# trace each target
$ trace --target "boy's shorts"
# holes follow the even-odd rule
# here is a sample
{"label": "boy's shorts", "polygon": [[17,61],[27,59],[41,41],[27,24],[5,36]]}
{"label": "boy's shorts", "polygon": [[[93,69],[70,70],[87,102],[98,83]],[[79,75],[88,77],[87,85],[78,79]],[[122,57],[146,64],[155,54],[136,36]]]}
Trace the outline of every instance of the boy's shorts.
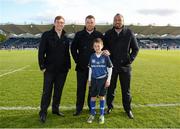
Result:
{"label": "boy's shorts", "polygon": [[107,91],[107,88],[105,88],[105,84],[107,79],[107,77],[100,79],[93,79],[92,77],[91,83],[90,92],[90,96],[93,97],[101,96],[105,96]]}

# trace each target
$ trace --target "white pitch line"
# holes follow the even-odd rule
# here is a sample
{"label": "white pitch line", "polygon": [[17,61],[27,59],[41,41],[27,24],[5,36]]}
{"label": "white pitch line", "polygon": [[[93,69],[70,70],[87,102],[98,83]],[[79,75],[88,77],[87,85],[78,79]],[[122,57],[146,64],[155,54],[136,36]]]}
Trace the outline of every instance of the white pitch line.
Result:
{"label": "white pitch line", "polygon": [[176,103],[168,104],[169,103],[165,104],[166,103],[162,104],[164,103],[160,104],[152,104],[138,105],[139,104],[135,105],[132,104],[133,107],[171,107],[180,106],[180,103]]}
{"label": "white pitch line", "polygon": [[[134,108],[149,107],[176,107],[180,106],[180,103],[174,103],[172,104],[147,104],[143,105],[139,104],[132,104],[133,109]],[[10,107],[6,107],[0,106],[0,111],[3,110],[38,110],[41,108],[39,107],[24,106]],[[75,106],[60,106],[60,109],[66,110],[70,110],[75,109]],[[123,108],[122,106],[118,106],[116,104],[114,108]],[[86,107],[85,105],[84,109],[88,109],[87,105]],[[51,109],[50,107],[49,109]]]}
{"label": "white pitch line", "polygon": [[21,71],[26,68],[30,66],[28,65],[23,67],[22,67],[18,69],[5,73],[1,74],[0,77],[7,76],[5,75],[11,74],[15,72]]}

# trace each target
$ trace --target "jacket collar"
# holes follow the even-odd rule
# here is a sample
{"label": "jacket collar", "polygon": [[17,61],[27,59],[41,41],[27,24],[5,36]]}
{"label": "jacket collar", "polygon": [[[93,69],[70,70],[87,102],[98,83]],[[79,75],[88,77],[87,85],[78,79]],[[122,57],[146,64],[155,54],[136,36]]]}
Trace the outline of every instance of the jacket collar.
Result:
{"label": "jacket collar", "polygon": [[[126,28],[123,24],[122,29],[123,30],[119,33],[122,34],[124,35],[126,30]],[[118,33],[115,31],[115,27],[112,28],[112,29],[114,33]]]}
{"label": "jacket collar", "polygon": [[[88,33],[85,26],[84,27],[83,31],[87,33]],[[96,28],[94,26],[94,31],[93,29],[92,34],[95,30],[96,32]]]}
{"label": "jacket collar", "polygon": [[[50,31],[54,34],[56,34],[55,27],[54,25]],[[64,36],[66,32],[65,31],[63,28],[62,32],[62,36]]]}

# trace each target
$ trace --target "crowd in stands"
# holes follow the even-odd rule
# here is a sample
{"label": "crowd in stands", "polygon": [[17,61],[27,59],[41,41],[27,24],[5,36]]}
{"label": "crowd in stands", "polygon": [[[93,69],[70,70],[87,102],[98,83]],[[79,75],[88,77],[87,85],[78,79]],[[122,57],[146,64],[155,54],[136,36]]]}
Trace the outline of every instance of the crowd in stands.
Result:
{"label": "crowd in stands", "polygon": [[[159,49],[176,48],[180,48],[180,38],[175,38],[177,39],[171,38],[149,38],[145,37],[147,38],[137,38],[140,48],[152,48]],[[17,49],[34,48],[38,48],[40,41],[40,37],[22,37],[12,37],[10,38],[4,42],[0,44],[0,49],[13,49],[11,48]],[[69,38],[72,42],[73,37],[71,36]]]}
{"label": "crowd in stands", "polygon": [[40,40],[40,38],[9,38],[9,39],[2,43],[1,42],[0,48],[3,49],[9,49],[14,48],[18,49],[31,48],[38,48]]}
{"label": "crowd in stands", "polygon": [[172,39],[174,38],[137,38],[140,48],[148,48],[163,49],[169,49],[171,48],[176,49],[180,48],[180,38]]}

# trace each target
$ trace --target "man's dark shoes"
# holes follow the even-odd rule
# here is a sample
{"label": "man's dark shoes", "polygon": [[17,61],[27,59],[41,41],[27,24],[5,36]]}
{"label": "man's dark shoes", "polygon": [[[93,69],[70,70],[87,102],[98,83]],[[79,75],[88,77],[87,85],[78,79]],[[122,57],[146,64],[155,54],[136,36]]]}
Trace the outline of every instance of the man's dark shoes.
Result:
{"label": "man's dark shoes", "polygon": [[52,114],[56,114],[56,115],[64,117],[65,116],[62,112],[56,111],[52,111]]}
{"label": "man's dark shoes", "polygon": [[47,115],[46,113],[41,113],[39,114],[40,118],[40,121],[43,123],[45,123]]}
{"label": "man's dark shoes", "polygon": [[110,114],[112,112],[112,108],[108,108],[106,112],[104,113],[106,114]]}
{"label": "man's dark shoes", "polygon": [[81,111],[77,111],[72,115],[75,116],[79,116],[81,113]]}
{"label": "man's dark shoes", "polygon": [[129,118],[132,119],[134,118],[132,111],[131,110],[126,112]]}

